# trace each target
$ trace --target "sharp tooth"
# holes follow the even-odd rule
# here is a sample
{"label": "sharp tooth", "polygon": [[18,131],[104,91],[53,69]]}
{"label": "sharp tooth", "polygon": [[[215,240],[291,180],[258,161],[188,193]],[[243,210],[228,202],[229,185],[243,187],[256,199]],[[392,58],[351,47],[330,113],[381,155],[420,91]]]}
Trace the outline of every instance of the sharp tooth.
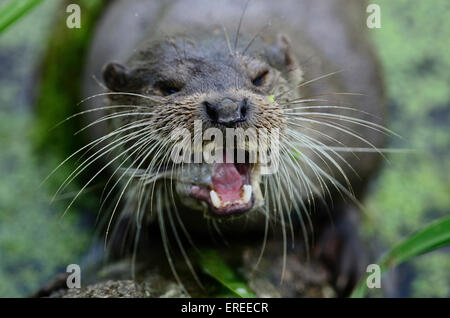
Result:
{"label": "sharp tooth", "polygon": [[210,197],[211,201],[214,206],[214,207],[219,208],[221,207],[221,200],[217,194],[213,189],[211,192],[210,190]]}
{"label": "sharp tooth", "polygon": [[244,204],[248,203],[250,201],[252,194],[252,186],[250,185],[243,185],[243,187],[244,191],[242,201],[243,199]]}

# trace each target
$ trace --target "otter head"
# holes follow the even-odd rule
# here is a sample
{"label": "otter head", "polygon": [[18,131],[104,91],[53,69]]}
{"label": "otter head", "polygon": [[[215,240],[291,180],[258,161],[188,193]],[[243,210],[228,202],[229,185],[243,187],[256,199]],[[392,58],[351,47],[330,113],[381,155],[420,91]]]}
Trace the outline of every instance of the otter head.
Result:
{"label": "otter head", "polygon": [[296,86],[302,81],[302,74],[291,51],[288,39],[281,34],[272,44],[256,39],[241,37],[242,46],[231,48],[222,33],[211,32],[199,33],[193,38],[177,37],[160,41],[150,41],[137,50],[125,65],[113,62],[106,65],[103,71],[104,82],[112,93],[109,98],[111,105],[126,105],[130,107],[123,116],[117,115],[114,120],[113,131],[124,130],[127,134],[123,144],[131,162],[127,173],[137,180],[141,201],[157,187],[174,189],[179,202],[188,207],[203,210],[206,215],[212,217],[236,216],[255,210],[264,204],[262,174],[277,173],[276,169],[267,169],[276,159],[276,144],[285,124],[282,102],[297,96]]}

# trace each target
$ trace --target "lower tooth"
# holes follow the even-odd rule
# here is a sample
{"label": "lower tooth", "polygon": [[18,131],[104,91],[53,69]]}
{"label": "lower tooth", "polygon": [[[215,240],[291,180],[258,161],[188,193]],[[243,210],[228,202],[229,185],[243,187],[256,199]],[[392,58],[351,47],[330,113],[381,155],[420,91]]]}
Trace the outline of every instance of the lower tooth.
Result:
{"label": "lower tooth", "polygon": [[249,202],[251,198],[252,192],[252,186],[250,185],[243,185],[244,192],[243,195],[243,199],[242,197],[244,204],[245,204]]}
{"label": "lower tooth", "polygon": [[214,190],[211,190],[210,193],[210,197],[211,201],[214,206],[214,207],[219,208],[221,207],[221,200],[217,194]]}

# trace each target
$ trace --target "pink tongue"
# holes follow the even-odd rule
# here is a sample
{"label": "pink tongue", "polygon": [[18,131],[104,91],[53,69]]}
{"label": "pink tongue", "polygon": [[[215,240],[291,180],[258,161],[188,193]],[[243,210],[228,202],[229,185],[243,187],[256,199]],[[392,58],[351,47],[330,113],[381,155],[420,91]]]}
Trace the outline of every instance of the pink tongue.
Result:
{"label": "pink tongue", "polygon": [[241,199],[240,195],[243,184],[242,178],[240,174],[233,163],[222,163],[216,165],[214,173],[212,177],[212,181],[214,189],[221,198],[223,202],[232,202]]}

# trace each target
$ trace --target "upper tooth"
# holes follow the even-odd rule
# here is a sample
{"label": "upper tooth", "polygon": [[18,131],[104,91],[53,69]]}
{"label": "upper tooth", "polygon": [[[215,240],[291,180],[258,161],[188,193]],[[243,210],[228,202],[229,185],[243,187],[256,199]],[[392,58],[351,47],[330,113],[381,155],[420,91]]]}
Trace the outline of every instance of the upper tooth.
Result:
{"label": "upper tooth", "polygon": [[221,200],[217,194],[214,190],[211,190],[210,193],[210,197],[211,201],[214,206],[214,207],[219,208],[221,207]]}
{"label": "upper tooth", "polygon": [[243,199],[244,204],[248,203],[250,201],[252,193],[252,186],[250,185],[243,185],[243,187],[244,191],[242,201]]}

